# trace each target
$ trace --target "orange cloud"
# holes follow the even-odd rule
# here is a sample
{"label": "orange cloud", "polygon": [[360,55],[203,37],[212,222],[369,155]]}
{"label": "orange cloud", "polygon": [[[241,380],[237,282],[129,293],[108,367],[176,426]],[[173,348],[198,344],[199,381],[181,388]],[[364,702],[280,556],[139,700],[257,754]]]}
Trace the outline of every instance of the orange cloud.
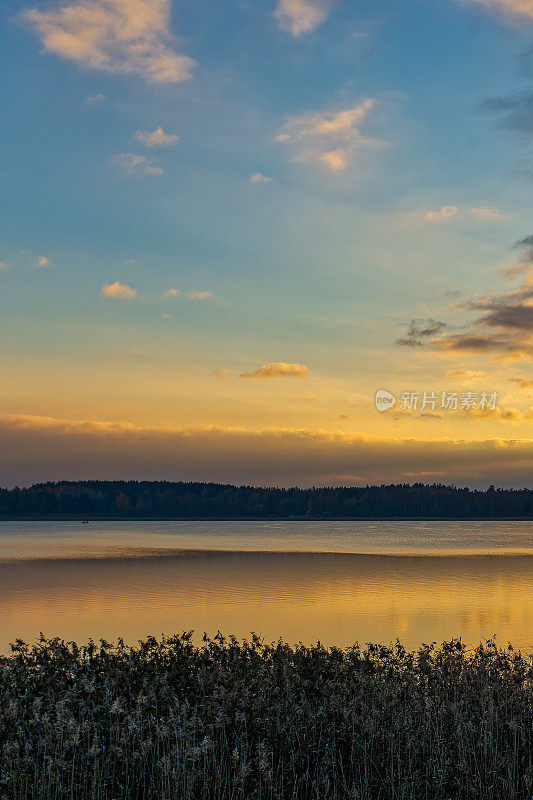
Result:
{"label": "orange cloud", "polygon": [[486,486],[492,483],[509,486],[531,485],[533,470],[533,439],[442,440],[383,439],[314,430],[273,428],[258,431],[211,426],[170,429],[143,427],[122,423],[59,420],[45,417],[19,416],[0,419],[0,447],[3,457],[0,467],[0,484],[9,486],[47,480],[100,478],[111,479],[197,480],[265,485],[343,485],[348,475],[357,476],[356,484],[409,481],[412,475],[437,474],[445,481],[474,486]]}
{"label": "orange cloud", "polygon": [[425,209],[420,209],[407,215],[407,220],[413,222],[417,222],[440,223],[449,221],[458,215],[459,211],[458,207],[451,205],[446,205],[437,210]]}
{"label": "orange cloud", "polygon": [[510,16],[527,17],[525,18],[533,19],[533,4],[532,0],[472,0],[472,1],[485,6],[490,9],[497,11]]}
{"label": "orange cloud", "polygon": [[[523,255],[529,272],[518,287],[511,291],[489,295],[478,296],[472,300],[458,304],[457,308],[476,312],[477,316],[464,333],[448,333],[446,326],[434,332],[435,336],[430,343],[439,350],[450,353],[493,354],[492,362],[507,363],[533,359],[533,270],[530,250]],[[514,246],[530,246],[532,237],[526,237]],[[516,274],[522,273],[521,268]],[[504,274],[509,269],[505,267]]]}
{"label": "orange cloud", "polygon": [[190,78],[194,60],[176,52],[172,45],[172,34],[170,26],[171,0],[85,0],[80,2],[51,7],[47,10],[30,9],[23,12],[22,17],[35,33],[47,51],[85,67],[112,73],[134,74],[152,83],[176,83]]}
{"label": "orange cloud", "polygon": [[344,171],[360,148],[364,146],[382,144],[376,140],[365,137],[361,134],[361,127],[369,113],[374,109],[376,102],[373,98],[363,98],[357,105],[342,110],[305,113],[288,119],[275,140],[293,147],[295,153],[294,158],[298,161],[319,163],[325,165],[334,172]]}
{"label": "orange cloud", "polygon": [[503,408],[496,407],[482,409],[478,408],[463,412],[465,417],[484,420],[490,418],[505,422],[521,423],[521,422],[533,419],[533,407],[528,408],[524,411],[511,407]]}
{"label": "orange cloud", "polygon": [[522,391],[527,390],[533,389],[533,380],[529,380],[521,377],[515,377],[508,379],[517,385],[518,389]]}
{"label": "orange cloud", "polygon": [[101,293],[103,296],[110,297],[130,299],[134,298],[137,294],[136,290],[126,284],[123,284],[118,281],[112,284],[103,285],[101,288]]}
{"label": "orange cloud", "polygon": [[138,130],[133,137],[135,140],[143,143],[150,148],[157,146],[169,146],[177,144],[179,140],[179,136],[172,134],[168,134],[163,131],[162,127],[159,127],[153,131],[148,131]]}
{"label": "orange cloud", "polygon": [[333,171],[337,171],[344,170],[348,164],[348,159],[346,151],[343,149],[339,149],[331,151],[322,154],[319,158],[324,163]]}
{"label": "orange cloud", "polygon": [[250,373],[242,373],[240,377],[248,379],[265,379],[277,377],[308,377],[308,370],[306,366],[301,364],[294,363],[277,362],[263,365]]}
{"label": "orange cloud", "polygon": [[279,0],[274,14],[282,30],[297,37],[304,33],[308,33],[324,22],[331,6],[331,0]]}

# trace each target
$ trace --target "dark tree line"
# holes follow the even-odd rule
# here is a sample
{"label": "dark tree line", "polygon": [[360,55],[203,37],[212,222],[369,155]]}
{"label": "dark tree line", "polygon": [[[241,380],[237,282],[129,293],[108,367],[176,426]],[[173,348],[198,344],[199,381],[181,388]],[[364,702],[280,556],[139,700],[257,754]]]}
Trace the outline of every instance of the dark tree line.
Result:
{"label": "dark tree line", "polygon": [[39,516],[88,517],[190,517],[195,518],[238,517],[368,517],[372,518],[405,517],[481,518],[486,517],[533,517],[533,489],[496,489],[492,487],[485,491],[443,485],[405,484],[342,488],[330,487],[306,489],[292,488],[262,488],[206,483],[122,481],[95,481],[66,481],[36,484],[28,488],[0,489],[0,516],[9,517]]}

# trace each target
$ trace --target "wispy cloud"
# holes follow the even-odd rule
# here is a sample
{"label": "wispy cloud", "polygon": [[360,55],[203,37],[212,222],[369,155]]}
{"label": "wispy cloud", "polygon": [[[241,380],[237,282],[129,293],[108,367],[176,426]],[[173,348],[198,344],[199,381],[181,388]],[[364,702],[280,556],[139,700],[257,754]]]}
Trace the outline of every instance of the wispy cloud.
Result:
{"label": "wispy cloud", "polygon": [[124,153],[116,156],[116,161],[124,171],[130,174],[158,175],[163,173],[163,169],[154,165],[143,155],[131,153]]}
{"label": "wispy cloud", "polygon": [[524,391],[533,390],[533,380],[526,379],[522,377],[515,377],[509,379],[509,381],[515,383],[520,391]]}
{"label": "wispy cloud", "polygon": [[505,219],[505,215],[496,207],[484,206],[472,208],[468,212],[481,221],[486,222],[498,222]]}
{"label": "wispy cloud", "polygon": [[273,179],[259,172],[250,175],[250,183],[272,183]]}
{"label": "wispy cloud", "polygon": [[[521,248],[529,248],[529,247],[533,248],[533,235],[529,235],[525,237],[516,241],[513,246],[514,249]],[[533,261],[533,258],[530,253],[530,260]]]}
{"label": "wispy cloud", "polygon": [[505,265],[498,270],[498,274],[505,279],[514,279],[531,271],[533,266],[533,247],[529,247],[523,251],[517,260]]}
{"label": "wispy cloud", "polygon": [[473,381],[477,381],[487,378],[484,372],[479,370],[463,369],[450,369],[446,371],[446,377],[451,379],[452,381],[464,384],[467,383],[472,383]]}
{"label": "wispy cloud", "polygon": [[153,131],[138,130],[134,135],[132,139],[143,143],[150,148],[158,146],[169,146],[178,144],[179,139],[178,135],[165,133],[161,126],[159,127]]}
{"label": "wispy cloud", "polygon": [[503,422],[516,423],[521,423],[533,419],[533,407],[527,408],[523,411],[514,407],[499,408],[499,407],[482,409],[480,407],[463,411],[463,416],[469,420],[475,420],[484,421],[488,419],[492,419]]}
{"label": "wispy cloud", "polygon": [[43,11],[34,8],[22,11],[22,17],[41,41],[46,51],[72,61],[84,67],[110,72],[136,75],[150,82],[161,83],[176,83],[190,78],[194,60],[176,51],[170,26],[171,0],[83,0],[79,2],[51,6]]}
{"label": "wispy cloud", "polygon": [[531,0],[472,0],[470,1],[484,6],[489,9],[511,18],[522,17],[528,18],[533,20],[533,4]]}
{"label": "wispy cloud", "polygon": [[495,223],[504,220],[505,216],[498,208],[484,205],[468,209],[461,209],[457,206],[451,205],[444,205],[436,209],[420,208],[404,216],[404,218],[407,222],[416,223],[440,224],[455,221],[474,221],[478,223]]}
{"label": "wispy cloud", "polygon": [[240,377],[247,379],[266,379],[280,377],[295,377],[300,378],[307,377],[309,373],[307,368],[304,364],[294,363],[276,362],[263,365],[252,372],[248,373],[242,373]]}
{"label": "wispy cloud", "polygon": [[405,337],[400,338],[395,341],[396,345],[412,347],[421,347],[429,340],[440,333],[446,327],[446,323],[435,319],[414,319],[408,326]]}
{"label": "wispy cloud", "polygon": [[86,98],[86,103],[89,105],[101,105],[106,103],[108,99],[105,95],[101,93],[97,93]]}
{"label": "wispy cloud", "polygon": [[293,393],[288,394],[288,400],[292,402],[301,403],[313,403],[320,398],[315,394],[301,393]]}
{"label": "wispy cloud", "polygon": [[456,217],[459,212],[458,207],[451,205],[446,205],[437,210],[425,209],[420,209],[408,215],[408,220],[414,222],[420,222],[437,223],[446,222],[455,217]]}
{"label": "wispy cloud", "polygon": [[123,284],[117,281],[111,284],[103,285],[101,288],[101,294],[107,297],[127,299],[132,299],[137,295],[137,291],[128,285],[127,284]]}
{"label": "wispy cloud", "polygon": [[486,111],[493,112],[500,115],[501,125],[506,128],[519,133],[531,134],[533,131],[533,92],[526,92],[520,94],[489,98],[482,105],[482,109]]}
{"label": "wispy cloud", "polygon": [[298,37],[313,30],[325,21],[332,5],[331,0],[278,0],[274,15],[283,31],[290,33],[293,37]]}
{"label": "wispy cloud", "polygon": [[523,248],[522,252],[517,260],[503,266],[498,272],[503,277],[507,279],[511,279],[526,273],[530,272],[533,266],[533,236],[528,236],[514,243],[513,249]]}
{"label": "wispy cloud", "polygon": [[276,138],[278,142],[292,147],[295,154],[294,159],[300,161],[308,161],[323,164],[335,173],[344,170],[362,147],[381,144],[377,140],[363,136],[360,129],[368,115],[375,107],[377,101],[366,97],[356,105],[342,110],[305,113],[288,119]]}
{"label": "wispy cloud", "polygon": [[502,267],[498,270],[498,274],[502,277],[508,279],[514,279],[519,276],[527,272],[531,269],[531,263],[517,261],[506,265]]}
{"label": "wispy cloud", "polygon": [[[440,350],[452,353],[493,354],[493,361],[510,362],[533,359],[533,266],[530,267],[522,282],[515,290],[479,297],[467,302],[461,302],[456,307],[461,310],[470,310],[476,312],[476,317],[465,332],[437,334],[432,343]],[[530,237],[526,237],[516,244],[529,246]]]}
{"label": "wispy cloud", "polygon": [[[212,295],[212,291],[192,291],[187,293],[187,298],[195,300],[202,300],[210,298]],[[182,294],[182,290],[175,288],[169,288],[164,292],[163,297],[166,298],[174,298]]]}

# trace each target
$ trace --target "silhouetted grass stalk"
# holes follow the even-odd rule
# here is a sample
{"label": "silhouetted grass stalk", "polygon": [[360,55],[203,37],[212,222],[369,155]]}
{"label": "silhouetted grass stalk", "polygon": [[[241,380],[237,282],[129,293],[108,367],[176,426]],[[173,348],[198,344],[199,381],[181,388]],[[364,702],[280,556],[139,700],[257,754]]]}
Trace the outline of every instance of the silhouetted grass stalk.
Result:
{"label": "silhouetted grass stalk", "polygon": [[469,652],[460,640],[407,652],[401,645],[346,649],[265,644],[258,636],[242,643],[218,635],[195,647],[189,633],[156,641],[152,636],[135,648],[103,641],[82,646],[43,638],[32,648],[18,639],[9,657],[0,657],[0,797],[15,800],[130,800],[188,800],[300,799],[411,800],[529,799],[533,796],[532,734],[533,728],[533,662],[510,648],[501,651],[491,641]]}

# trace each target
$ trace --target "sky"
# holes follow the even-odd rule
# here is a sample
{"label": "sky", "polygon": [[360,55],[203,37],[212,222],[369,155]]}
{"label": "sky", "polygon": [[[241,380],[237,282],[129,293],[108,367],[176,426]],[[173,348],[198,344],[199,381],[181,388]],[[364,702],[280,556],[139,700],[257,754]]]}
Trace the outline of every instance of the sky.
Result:
{"label": "sky", "polygon": [[[0,144],[3,213],[0,218],[0,484],[10,486],[46,480],[97,478],[195,480],[302,486],[424,481],[475,486],[530,486],[533,472],[533,0],[351,1],[307,0],[56,0],[3,0],[1,29],[3,133]],[[394,404],[378,411],[374,398],[380,389],[393,394]]]}

